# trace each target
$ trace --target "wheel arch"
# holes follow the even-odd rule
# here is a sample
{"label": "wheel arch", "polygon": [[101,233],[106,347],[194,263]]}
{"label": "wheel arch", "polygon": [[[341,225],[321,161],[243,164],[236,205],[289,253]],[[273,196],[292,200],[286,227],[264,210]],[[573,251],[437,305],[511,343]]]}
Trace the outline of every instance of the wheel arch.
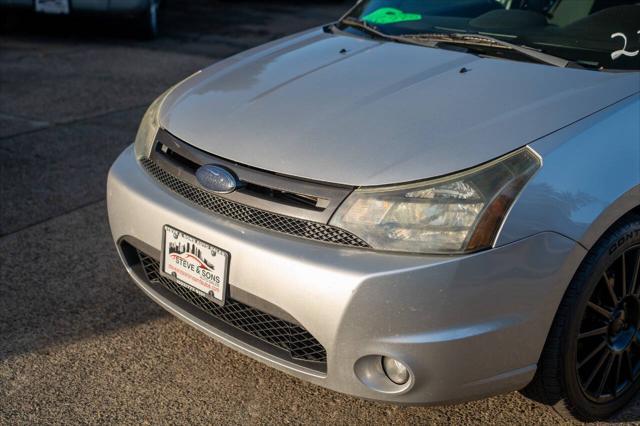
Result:
{"label": "wheel arch", "polygon": [[[608,256],[618,256],[622,250],[629,249],[629,244],[638,244],[622,236],[633,235],[638,239],[638,233],[628,233],[628,226],[636,226],[640,221],[640,206],[636,197],[635,202],[628,211],[624,212],[597,236],[579,264],[563,294],[561,302],[557,310],[546,340],[544,349],[538,361],[538,367],[533,381],[521,391],[527,397],[547,405],[551,405],[560,414],[566,418],[573,418],[583,421],[591,421],[602,420],[625,405],[638,389],[639,383],[634,384],[636,391],[630,390],[624,400],[609,411],[605,408],[595,413],[584,411],[582,403],[576,404],[575,400],[567,394],[567,383],[571,382],[563,371],[568,371],[566,360],[560,361],[560,354],[566,353],[571,347],[566,345],[565,330],[574,321],[575,303],[580,297],[581,286],[575,283],[587,283],[591,276],[599,276],[597,270],[603,265],[601,258]],[[624,202],[611,211],[620,213],[627,197],[621,197]],[[609,219],[618,215],[606,211],[603,216]],[[606,223],[604,218],[599,224]],[[572,393],[576,394],[574,385]]]}
{"label": "wheel arch", "polygon": [[589,250],[597,243],[599,239],[612,229],[616,227],[619,223],[634,215],[640,215],[640,183],[633,188],[622,195],[612,204],[602,211],[598,217],[584,233],[582,238],[579,241],[585,248]]}

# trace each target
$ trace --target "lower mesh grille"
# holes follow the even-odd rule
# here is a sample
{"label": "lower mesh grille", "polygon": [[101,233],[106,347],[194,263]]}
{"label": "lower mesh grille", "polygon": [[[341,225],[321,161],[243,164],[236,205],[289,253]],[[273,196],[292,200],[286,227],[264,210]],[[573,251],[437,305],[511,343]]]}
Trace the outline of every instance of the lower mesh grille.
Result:
{"label": "lower mesh grille", "polygon": [[152,284],[160,285],[189,303],[230,326],[283,350],[288,351],[292,359],[322,363],[326,363],[326,352],[323,346],[305,329],[298,325],[285,321],[229,298],[225,301],[225,305],[221,306],[161,275],[159,262],[155,259],[138,250],[140,260],[148,281]]}
{"label": "lower mesh grille", "polygon": [[366,248],[371,248],[368,244],[356,236],[342,229],[321,223],[313,222],[269,212],[251,207],[228,200],[205,191],[177,178],[163,169],[151,159],[142,159],[141,163],[148,173],[158,180],[161,184],[195,204],[217,214],[252,225],[278,232],[308,239],[347,246]]}

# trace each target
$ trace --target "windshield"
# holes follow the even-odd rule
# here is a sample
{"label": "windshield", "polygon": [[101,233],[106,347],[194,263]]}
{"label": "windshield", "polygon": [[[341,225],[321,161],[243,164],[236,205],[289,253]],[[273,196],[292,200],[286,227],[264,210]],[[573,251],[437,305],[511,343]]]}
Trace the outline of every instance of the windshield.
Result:
{"label": "windshield", "polygon": [[487,35],[515,44],[529,46],[549,54],[567,59],[588,66],[612,69],[640,70],[640,0],[365,0],[353,9],[348,16],[363,21],[384,34],[393,35],[468,33]]}

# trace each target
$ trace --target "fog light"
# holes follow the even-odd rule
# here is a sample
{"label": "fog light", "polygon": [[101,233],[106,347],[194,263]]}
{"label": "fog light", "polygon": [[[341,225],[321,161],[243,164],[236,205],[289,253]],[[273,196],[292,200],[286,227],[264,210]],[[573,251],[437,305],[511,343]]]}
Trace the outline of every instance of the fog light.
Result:
{"label": "fog light", "polygon": [[397,360],[393,358],[387,357],[382,357],[382,366],[385,373],[389,379],[393,382],[398,385],[402,385],[408,382],[410,376],[409,372],[407,368],[404,364]]}

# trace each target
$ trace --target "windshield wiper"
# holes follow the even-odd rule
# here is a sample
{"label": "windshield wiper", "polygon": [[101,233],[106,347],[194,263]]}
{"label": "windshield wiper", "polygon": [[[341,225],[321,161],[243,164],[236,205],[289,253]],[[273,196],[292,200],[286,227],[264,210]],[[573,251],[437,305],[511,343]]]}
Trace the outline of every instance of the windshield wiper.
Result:
{"label": "windshield wiper", "polygon": [[514,44],[491,36],[474,33],[453,33],[449,34],[429,33],[424,34],[408,35],[401,36],[404,39],[410,39],[425,43],[431,42],[436,47],[440,44],[453,44],[467,46],[471,48],[483,46],[510,50],[541,63],[564,68],[568,67],[579,68],[584,68],[584,66],[570,60],[545,53],[539,50],[526,46]]}
{"label": "windshield wiper", "polygon": [[344,17],[337,23],[346,26],[356,28],[374,37],[390,41],[415,45],[426,47],[436,47],[433,43],[425,42],[417,38],[406,36],[398,36],[387,34],[378,30],[376,27],[364,21],[350,17]]}
{"label": "windshield wiper", "polygon": [[541,63],[558,67],[584,68],[584,66],[572,61],[545,53],[530,47],[518,45],[486,35],[471,33],[431,33],[403,35],[393,35],[387,34],[379,30],[374,26],[364,21],[350,17],[344,17],[339,22],[339,24],[359,29],[368,34],[381,39],[426,47],[438,48],[442,44],[453,44],[467,46],[471,51],[475,47],[489,47],[507,49],[518,53],[523,56]]}

